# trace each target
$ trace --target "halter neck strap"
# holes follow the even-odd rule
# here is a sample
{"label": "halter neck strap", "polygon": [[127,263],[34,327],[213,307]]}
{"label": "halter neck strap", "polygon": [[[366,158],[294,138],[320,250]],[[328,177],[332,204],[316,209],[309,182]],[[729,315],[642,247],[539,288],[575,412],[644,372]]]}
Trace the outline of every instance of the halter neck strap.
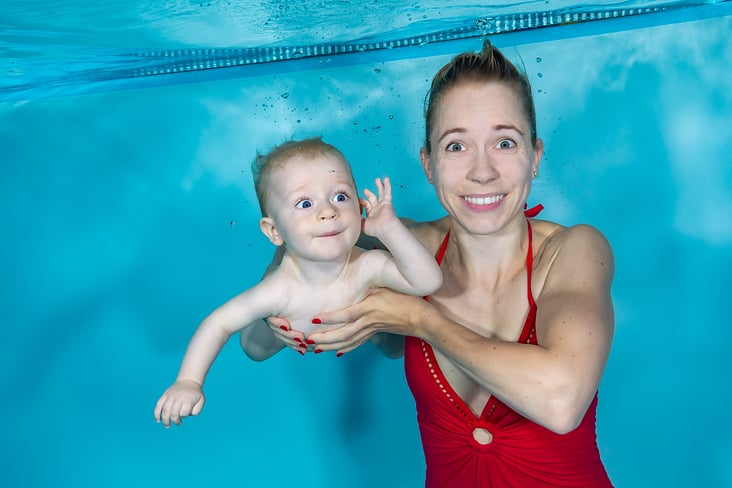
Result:
{"label": "halter neck strap", "polygon": [[544,208],[542,204],[538,204],[533,207],[529,209],[527,204],[525,204],[524,207],[524,213],[527,218],[532,218],[537,216]]}

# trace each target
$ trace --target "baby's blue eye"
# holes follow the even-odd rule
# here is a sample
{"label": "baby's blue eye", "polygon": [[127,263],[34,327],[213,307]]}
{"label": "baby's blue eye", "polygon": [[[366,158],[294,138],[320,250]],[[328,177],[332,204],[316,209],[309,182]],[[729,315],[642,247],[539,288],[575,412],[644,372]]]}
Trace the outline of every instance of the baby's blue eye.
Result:
{"label": "baby's blue eye", "polygon": [[336,202],[343,202],[347,201],[349,197],[348,196],[346,193],[341,192],[341,193],[336,194],[333,199]]}
{"label": "baby's blue eye", "polygon": [[312,207],[312,203],[310,200],[304,199],[299,201],[298,201],[296,205],[296,208],[300,208],[304,209]]}

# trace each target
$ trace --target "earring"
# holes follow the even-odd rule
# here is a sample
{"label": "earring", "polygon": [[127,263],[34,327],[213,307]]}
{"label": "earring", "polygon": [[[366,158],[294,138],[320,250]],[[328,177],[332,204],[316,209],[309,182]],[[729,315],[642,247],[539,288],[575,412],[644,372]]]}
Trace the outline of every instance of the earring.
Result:
{"label": "earring", "polygon": [[535,170],[537,169],[533,170],[532,174],[533,178],[536,178],[538,174],[537,170]]}

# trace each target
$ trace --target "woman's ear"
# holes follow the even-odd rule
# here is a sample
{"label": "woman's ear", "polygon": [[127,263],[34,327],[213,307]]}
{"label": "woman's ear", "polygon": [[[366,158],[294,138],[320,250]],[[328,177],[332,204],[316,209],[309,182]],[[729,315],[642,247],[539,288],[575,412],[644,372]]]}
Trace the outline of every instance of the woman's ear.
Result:
{"label": "woman's ear", "polygon": [[433,182],[431,167],[431,160],[429,155],[424,145],[420,150],[420,158],[423,169],[428,180],[431,185]]}
{"label": "woman's ear", "polygon": [[543,155],[544,149],[543,139],[537,139],[534,148],[534,154],[532,164],[532,172],[535,176],[538,172],[538,169]]}
{"label": "woman's ear", "polygon": [[260,229],[265,236],[270,240],[270,242],[276,246],[281,246],[284,242],[277,229],[275,223],[272,218],[268,217],[262,217],[260,220]]}

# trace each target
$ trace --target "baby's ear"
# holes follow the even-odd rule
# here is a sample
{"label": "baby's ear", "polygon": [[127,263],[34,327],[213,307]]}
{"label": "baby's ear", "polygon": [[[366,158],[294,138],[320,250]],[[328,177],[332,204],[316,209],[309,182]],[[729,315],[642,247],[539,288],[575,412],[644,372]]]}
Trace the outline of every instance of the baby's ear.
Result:
{"label": "baby's ear", "polygon": [[262,217],[260,221],[260,229],[265,236],[276,246],[281,246],[284,242],[279,233],[273,220],[269,217]]}

